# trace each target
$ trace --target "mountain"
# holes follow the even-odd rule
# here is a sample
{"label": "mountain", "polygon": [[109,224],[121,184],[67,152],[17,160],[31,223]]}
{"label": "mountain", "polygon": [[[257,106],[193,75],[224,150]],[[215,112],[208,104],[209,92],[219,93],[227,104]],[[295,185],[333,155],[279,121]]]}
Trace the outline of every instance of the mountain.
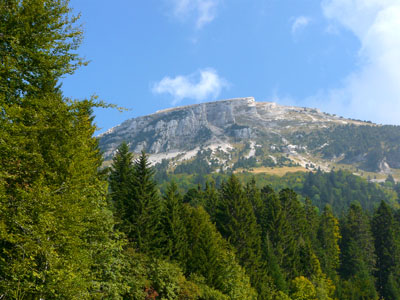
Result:
{"label": "mountain", "polygon": [[128,120],[100,135],[99,143],[106,160],[111,159],[120,143],[125,140],[133,152],[145,151],[150,154],[150,159],[154,164],[163,162],[167,169],[180,171],[201,166],[209,171],[232,169],[251,169],[256,171],[265,168],[285,167],[329,170],[337,168],[347,168],[356,172],[362,171],[397,175],[400,168],[400,126],[384,126],[358,120],[348,119],[310,108],[278,105],[272,102],[256,102],[253,97],[231,99],[172,108],[159,111],[153,114]]}

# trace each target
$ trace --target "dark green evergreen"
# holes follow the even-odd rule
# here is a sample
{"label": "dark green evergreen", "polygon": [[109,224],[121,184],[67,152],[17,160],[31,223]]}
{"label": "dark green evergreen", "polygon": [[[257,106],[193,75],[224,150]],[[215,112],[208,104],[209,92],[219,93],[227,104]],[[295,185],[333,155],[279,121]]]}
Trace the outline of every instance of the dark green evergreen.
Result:
{"label": "dark green evergreen", "polygon": [[131,224],[126,233],[129,241],[135,245],[135,248],[144,253],[161,252],[161,246],[163,239],[161,222],[162,216],[162,204],[159,193],[153,178],[154,172],[150,165],[146,154],[143,151],[140,156],[134,162],[134,172],[132,183],[132,196],[131,201],[127,208],[126,215],[127,224]]}
{"label": "dark green evergreen", "polygon": [[220,201],[217,213],[217,227],[223,236],[234,246],[237,251],[239,260],[244,267],[256,267],[255,264],[259,258],[261,248],[260,231],[259,227],[257,224],[253,209],[251,204],[248,200],[242,188],[241,184],[233,174],[226,183],[222,187],[220,191]]}
{"label": "dark green evergreen", "polygon": [[342,279],[342,287],[338,289],[340,298],[359,299],[377,299],[377,293],[375,289],[373,273],[375,269],[375,249],[371,230],[369,220],[358,203],[353,203],[346,216],[341,220],[340,224],[341,230],[340,230],[342,238],[339,243],[341,252],[340,255],[340,264],[339,273]]}
{"label": "dark green evergreen", "polygon": [[391,209],[383,200],[375,213],[372,220],[372,230],[375,242],[376,264],[376,270],[375,274],[376,278],[376,286],[379,293],[384,299],[390,300],[399,299],[400,297],[400,265],[398,260],[399,256],[398,253],[399,249],[396,234],[397,233],[395,220]]}
{"label": "dark green evergreen", "polygon": [[340,234],[339,224],[338,220],[334,216],[331,208],[328,204],[324,210],[321,216],[319,226],[317,233],[318,246],[317,251],[318,257],[321,264],[321,268],[324,273],[331,279],[336,281],[337,277],[337,271],[339,267],[339,253],[340,255],[339,241],[341,237]]}
{"label": "dark green evergreen", "polygon": [[204,190],[203,194],[204,204],[206,210],[210,216],[212,222],[215,223],[216,221],[216,216],[219,198],[218,196],[218,192],[215,185],[215,181],[207,181]]}
{"label": "dark green evergreen", "polygon": [[178,191],[177,185],[173,182],[171,182],[166,191],[163,197],[164,201],[164,208],[162,216],[162,225],[165,245],[162,245],[162,252],[171,259],[179,262],[185,260],[185,256],[188,250],[189,246],[187,242],[186,230],[182,214],[183,205],[182,198]]}
{"label": "dark green evergreen", "polygon": [[222,185],[220,191],[220,201],[217,209],[216,220],[217,227],[224,238],[226,238],[235,249],[237,254],[237,257],[241,265],[245,268],[251,279],[252,283],[257,289],[261,298],[266,297],[266,293],[270,290],[269,281],[267,274],[262,262],[261,243],[261,231],[256,218],[251,201],[248,198],[236,176],[231,175],[227,182]]}
{"label": "dark green evergreen", "polygon": [[125,224],[127,217],[126,213],[129,207],[132,198],[133,178],[134,173],[133,170],[133,155],[129,151],[128,146],[124,141],[118,148],[113,160],[109,177],[110,191],[110,195],[113,207],[114,207],[114,214],[116,218],[119,222],[121,228],[128,228],[133,224]]}

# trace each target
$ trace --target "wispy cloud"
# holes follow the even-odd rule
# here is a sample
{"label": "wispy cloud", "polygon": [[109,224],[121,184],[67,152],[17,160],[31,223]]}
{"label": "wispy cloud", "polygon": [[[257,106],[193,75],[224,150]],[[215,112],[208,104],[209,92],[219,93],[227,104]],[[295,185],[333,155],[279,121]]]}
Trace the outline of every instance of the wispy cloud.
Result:
{"label": "wispy cloud", "polygon": [[333,24],[351,31],[358,39],[361,45],[359,51],[359,68],[343,79],[343,88],[326,91],[314,98],[318,99],[325,98],[325,108],[339,113],[350,112],[360,118],[365,119],[370,119],[377,122],[400,124],[399,114],[400,108],[400,0],[325,0],[321,3],[324,14]]}
{"label": "wispy cloud", "polygon": [[223,89],[229,86],[228,82],[223,77],[222,79],[214,69],[208,68],[209,69],[204,69],[189,75],[185,76],[180,75],[173,78],[167,76],[157,83],[153,85],[152,89],[153,93],[160,94],[170,94],[173,98],[172,104],[176,104],[186,98],[198,100],[196,101],[212,100],[216,99],[220,94]]}
{"label": "wispy cloud", "polygon": [[296,18],[295,18],[292,24],[291,30],[293,35],[294,34],[295,34],[300,30],[306,27],[310,23],[311,19],[305,16],[300,16]]}
{"label": "wispy cloud", "polygon": [[207,24],[212,22],[215,18],[217,13],[217,8],[221,0],[169,0],[173,10],[173,15],[178,18],[184,20],[191,19],[195,18],[195,25],[197,29],[201,29],[203,27]]}

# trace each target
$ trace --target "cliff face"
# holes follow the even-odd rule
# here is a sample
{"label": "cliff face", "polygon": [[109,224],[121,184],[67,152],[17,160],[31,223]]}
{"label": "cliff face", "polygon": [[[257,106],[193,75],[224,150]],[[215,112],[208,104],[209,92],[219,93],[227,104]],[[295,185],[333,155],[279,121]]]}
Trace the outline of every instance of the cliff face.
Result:
{"label": "cliff face", "polygon": [[339,124],[363,124],[360,122],[349,120],[323,113],[314,109],[284,106],[269,102],[255,102],[254,98],[238,98],[174,108],[160,111],[153,114],[128,120],[104,133],[100,137],[100,146],[104,153],[106,158],[110,158],[122,141],[128,142],[131,150],[135,152],[145,151],[152,154],[189,151],[201,146],[206,147],[210,145],[223,145],[250,140],[258,141],[268,139],[275,144],[285,143],[285,135],[297,131],[308,131],[319,128],[327,127]]}

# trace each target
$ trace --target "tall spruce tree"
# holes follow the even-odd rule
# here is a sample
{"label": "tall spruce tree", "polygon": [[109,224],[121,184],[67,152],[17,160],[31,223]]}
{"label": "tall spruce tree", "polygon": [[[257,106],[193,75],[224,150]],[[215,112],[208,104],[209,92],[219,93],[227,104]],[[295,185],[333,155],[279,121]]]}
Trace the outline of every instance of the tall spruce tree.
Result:
{"label": "tall spruce tree", "polygon": [[375,258],[373,238],[369,222],[369,218],[365,215],[360,204],[354,202],[351,206],[346,216],[340,221],[341,234],[342,238],[339,243],[341,251],[340,254],[340,266],[339,271],[342,281],[338,290],[339,297],[347,299],[377,299],[377,293],[375,289],[373,273],[375,266]]}
{"label": "tall spruce tree", "polygon": [[289,279],[300,275],[305,275],[306,270],[310,268],[311,264],[310,260],[312,257],[310,241],[307,235],[305,212],[294,191],[290,189],[284,189],[279,192],[279,198],[283,222],[286,228],[285,227],[283,242],[286,238],[287,242],[280,243],[280,247],[283,247],[283,257],[282,266],[289,273]]}
{"label": "tall spruce tree", "polygon": [[212,222],[215,223],[216,221],[216,216],[218,204],[219,199],[217,190],[215,186],[215,181],[207,181],[204,190],[203,195],[205,208],[208,213],[210,216]]}
{"label": "tall spruce tree", "polygon": [[120,228],[128,228],[133,224],[127,224],[125,223],[127,219],[126,213],[129,206],[132,197],[133,179],[134,172],[133,167],[133,155],[129,151],[128,145],[124,141],[118,148],[115,156],[114,156],[110,174],[109,179],[110,188],[111,192],[110,195],[112,203],[114,210],[114,214],[116,218],[120,224]]}
{"label": "tall spruce tree", "polygon": [[322,270],[326,275],[333,280],[337,280],[337,270],[339,267],[339,256],[340,252],[339,243],[340,237],[339,222],[333,215],[332,209],[330,205],[326,205],[321,218],[318,230],[317,237],[319,245],[318,250],[318,255],[321,265]]}
{"label": "tall spruce tree", "polygon": [[262,262],[261,243],[261,231],[256,218],[251,201],[246,196],[241,184],[235,175],[231,175],[227,182],[222,185],[220,191],[220,204],[219,202],[216,218],[216,224],[223,237],[227,239],[236,250],[237,256],[240,263],[246,270],[250,277],[253,285],[257,290],[259,294],[259,299],[265,299],[270,291],[270,279],[267,274],[267,271]]}
{"label": "tall spruce tree", "polygon": [[[230,299],[256,299],[257,294],[250,284],[249,276],[246,274],[244,269],[239,265],[230,245],[222,237],[210,220],[209,216],[202,207],[195,207],[185,204],[183,208],[183,213],[186,231],[187,231],[187,242],[190,247],[185,258],[185,271],[189,274],[195,274],[204,278],[203,281],[209,286],[219,290],[228,295]],[[209,296],[209,299],[224,299],[226,298]],[[203,298],[208,298],[206,294]]]}
{"label": "tall spruce tree", "polygon": [[127,207],[126,216],[126,220],[128,224],[131,224],[126,233],[130,242],[133,242],[135,246],[139,251],[147,253],[155,252],[157,253],[161,252],[161,246],[163,239],[161,227],[162,208],[162,204],[156,184],[153,179],[154,173],[153,169],[150,166],[147,156],[143,150],[140,157],[135,160],[134,165],[134,174],[132,184],[132,197],[130,202]]}
{"label": "tall spruce tree", "polygon": [[396,240],[396,226],[393,214],[391,209],[383,200],[375,213],[372,222],[372,231],[374,236],[376,257],[376,284],[379,294],[385,299],[392,300],[400,298],[400,265],[398,259],[398,250],[399,252],[398,244]]}
{"label": "tall spruce tree", "polygon": [[250,269],[258,263],[261,248],[260,230],[257,224],[253,209],[251,204],[247,199],[240,183],[236,176],[232,175],[222,187],[220,191],[220,201],[217,214],[217,227],[223,236],[234,246],[237,251],[238,258],[242,265]]}
{"label": "tall spruce tree", "polygon": [[162,215],[162,226],[164,237],[164,245],[162,246],[162,250],[169,258],[180,262],[184,261],[189,246],[187,242],[186,230],[182,214],[183,206],[182,196],[179,194],[177,184],[172,181],[168,186],[166,191],[163,197],[164,201],[164,212]]}

